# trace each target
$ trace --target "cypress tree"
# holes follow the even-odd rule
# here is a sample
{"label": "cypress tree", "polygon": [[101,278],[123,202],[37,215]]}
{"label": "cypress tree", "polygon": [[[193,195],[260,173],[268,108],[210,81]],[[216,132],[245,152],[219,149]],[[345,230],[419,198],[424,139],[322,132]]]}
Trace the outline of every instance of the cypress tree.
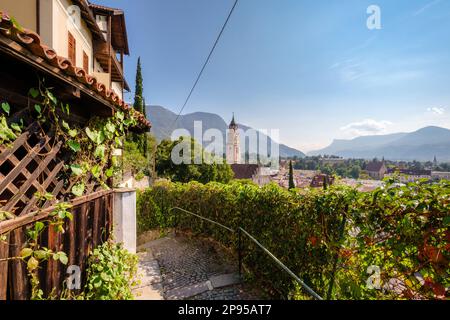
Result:
{"label": "cypress tree", "polygon": [[[138,58],[137,66],[135,84],[135,94],[133,108],[137,111],[145,115],[144,99],[143,94],[143,78],[142,74],[141,57]],[[143,155],[146,156],[146,134],[140,134],[132,133],[131,140],[137,144],[138,148]]]}
{"label": "cypress tree", "polygon": [[144,114],[143,88],[143,81],[141,65],[141,61],[140,56],[138,59],[136,75],[135,86],[135,93],[134,106],[133,104],[134,109]]}
{"label": "cypress tree", "polygon": [[293,169],[292,161],[291,159],[289,166],[289,190],[294,189],[296,187],[294,182],[294,178]]}

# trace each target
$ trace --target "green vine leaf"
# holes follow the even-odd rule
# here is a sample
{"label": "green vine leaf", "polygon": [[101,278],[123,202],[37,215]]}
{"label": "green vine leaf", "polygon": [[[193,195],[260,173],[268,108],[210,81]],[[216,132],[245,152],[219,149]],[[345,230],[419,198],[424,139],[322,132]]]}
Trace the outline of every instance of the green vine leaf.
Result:
{"label": "green vine leaf", "polygon": [[68,132],[69,136],[72,136],[70,137],[74,138],[78,135],[78,131],[75,129],[73,129]]}
{"label": "green vine leaf", "polygon": [[85,185],[84,183],[80,183],[73,186],[71,191],[75,196],[80,197],[83,195],[85,189]]}
{"label": "green vine leaf", "polygon": [[119,112],[116,113],[116,118],[121,121],[125,120],[124,119],[124,113],[119,111]]}
{"label": "green vine leaf", "polygon": [[23,259],[24,259],[31,256],[33,254],[33,250],[30,248],[23,248],[20,253],[20,257]]}
{"label": "green vine leaf", "polygon": [[9,220],[15,219],[16,218],[12,213],[5,211],[1,211],[0,209],[0,221]]}
{"label": "green vine leaf", "polygon": [[40,105],[39,104],[35,104],[34,108],[39,115],[41,115],[42,111],[42,109]]}
{"label": "green vine leaf", "polygon": [[68,258],[66,254],[67,253],[61,252],[58,253],[59,259],[59,260],[62,264],[67,265],[68,261]]}
{"label": "green vine leaf", "polygon": [[92,173],[94,177],[98,179],[100,177],[101,173],[101,169],[99,165],[95,165],[91,170],[91,174]]}
{"label": "green vine leaf", "polygon": [[115,142],[118,147],[122,147],[123,145],[123,144],[120,138],[116,137],[115,140]]}
{"label": "green vine leaf", "polygon": [[72,172],[75,176],[81,176],[84,172],[84,171],[80,165],[70,165],[70,168]]}
{"label": "green vine leaf", "polygon": [[39,233],[40,232],[44,229],[45,226],[44,223],[40,222],[37,222],[35,225],[35,231]]}
{"label": "green vine leaf", "polygon": [[66,121],[62,120],[62,127],[66,129],[68,131],[72,130],[71,129],[69,125]]}
{"label": "green vine leaf", "polygon": [[39,260],[43,260],[48,259],[48,257],[49,253],[47,251],[43,250],[39,250],[35,251],[33,255]]}
{"label": "green vine leaf", "polygon": [[116,129],[116,126],[110,122],[108,122],[105,127],[106,127],[107,130],[111,133],[115,133]]}
{"label": "green vine leaf", "polygon": [[39,92],[36,88],[31,88],[29,91],[29,95],[30,93],[31,97],[36,98],[39,96]]}
{"label": "green vine leaf", "polygon": [[96,144],[98,145],[102,143],[105,139],[105,135],[101,131],[93,130],[92,131],[89,127],[85,129],[85,131],[87,135],[90,139],[92,141]]}
{"label": "green vine leaf", "polygon": [[15,123],[12,123],[10,126],[12,129],[19,133],[23,132],[22,131],[21,127],[19,127],[21,126]]}
{"label": "green vine leaf", "polygon": [[97,145],[96,151],[95,149],[94,155],[96,158],[103,159],[105,157],[106,147],[105,145],[99,145],[98,147]]}
{"label": "green vine leaf", "polygon": [[114,168],[110,168],[106,170],[105,174],[107,178],[111,178],[114,174]]}
{"label": "green vine leaf", "polygon": [[48,90],[46,90],[47,97],[52,101],[54,105],[57,105],[57,100],[55,96]]}
{"label": "green vine leaf", "polygon": [[28,260],[27,267],[27,269],[30,271],[32,271],[38,268],[39,264],[39,262],[36,258],[32,257]]}
{"label": "green vine leaf", "polygon": [[71,140],[69,140],[68,142],[67,140],[67,145],[75,152],[77,153],[78,152],[81,150],[81,147],[79,143],[75,141]]}
{"label": "green vine leaf", "polygon": [[4,112],[9,116],[10,112],[10,105],[6,102],[5,102],[1,104],[1,106]]}

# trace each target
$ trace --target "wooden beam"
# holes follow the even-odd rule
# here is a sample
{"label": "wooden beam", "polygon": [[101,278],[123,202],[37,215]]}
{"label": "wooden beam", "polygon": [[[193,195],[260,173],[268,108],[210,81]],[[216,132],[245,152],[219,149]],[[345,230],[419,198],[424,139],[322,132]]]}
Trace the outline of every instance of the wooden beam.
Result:
{"label": "wooden beam", "polygon": [[[52,206],[45,209],[45,210],[33,212],[28,214],[11,220],[5,221],[0,223],[0,235],[1,235],[24,226],[46,218],[48,217],[51,212],[55,209],[55,206]],[[113,190],[103,190],[86,196],[80,197],[69,202],[72,206],[76,206],[113,193]]]}
{"label": "wooden beam", "polygon": [[[6,300],[7,298],[8,276],[8,261],[4,261],[0,262],[0,301],[2,300]],[[9,256],[9,254],[10,234],[6,234],[6,239],[7,240],[3,241],[0,240],[0,260],[3,259],[7,259]]]}
{"label": "wooden beam", "polygon": [[41,22],[40,13],[40,0],[36,0],[36,33],[40,35],[40,20]]}
{"label": "wooden beam", "polygon": [[112,23],[112,18],[110,14],[108,17],[108,51],[109,49],[108,56],[108,72],[110,75],[110,85],[109,83],[110,89],[112,86],[112,58],[111,54],[112,46],[112,37],[111,33]]}

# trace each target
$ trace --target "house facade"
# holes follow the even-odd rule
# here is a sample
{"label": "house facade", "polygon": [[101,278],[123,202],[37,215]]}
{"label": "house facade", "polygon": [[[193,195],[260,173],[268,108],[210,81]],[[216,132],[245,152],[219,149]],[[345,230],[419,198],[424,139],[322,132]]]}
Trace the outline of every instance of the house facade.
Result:
{"label": "house facade", "polygon": [[376,180],[383,180],[388,170],[384,162],[385,161],[374,161],[367,164],[366,169],[367,174],[372,178]]}
{"label": "house facade", "polygon": [[124,13],[121,9],[110,8],[93,4],[86,0],[1,0],[0,8],[18,21],[21,27],[34,31],[41,37],[43,43],[52,48],[61,56],[69,59],[75,67],[84,69],[89,75],[94,76],[110,90],[114,91],[119,98],[123,100],[124,91],[128,91],[129,87],[124,77],[123,61],[124,55],[129,55],[129,51]]}

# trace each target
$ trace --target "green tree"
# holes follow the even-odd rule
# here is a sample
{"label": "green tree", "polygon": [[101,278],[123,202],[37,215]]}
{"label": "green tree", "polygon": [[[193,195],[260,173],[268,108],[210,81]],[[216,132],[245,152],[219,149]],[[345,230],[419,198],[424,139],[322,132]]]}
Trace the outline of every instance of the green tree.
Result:
{"label": "green tree", "polygon": [[361,172],[361,168],[357,165],[355,165],[351,167],[350,172],[350,176],[354,179],[359,179]]}
{"label": "green tree", "polygon": [[[218,182],[227,183],[233,178],[233,172],[230,166],[227,163],[221,164],[214,160],[211,155],[205,152],[202,147],[197,144],[198,150],[201,150],[201,164],[194,164],[194,160],[196,156],[194,153],[196,143],[194,139],[190,138],[181,138],[175,141],[164,140],[158,145],[156,153],[156,172],[159,177],[167,178],[175,182],[184,182],[197,181],[202,183],[206,183],[214,181]],[[184,150],[190,148],[191,152],[190,151],[189,163],[175,164],[172,159],[172,154],[173,150],[176,146],[180,147],[179,144],[191,144],[180,149]]]}
{"label": "green tree", "polygon": [[[144,90],[143,85],[142,66],[140,56],[138,59],[137,66],[135,84],[135,92],[133,108],[146,116],[145,103],[144,95],[143,94]],[[142,133],[131,133],[127,140],[134,142],[139,150],[143,157],[148,158],[148,132]]]}
{"label": "green tree", "polygon": [[289,188],[290,190],[295,188],[296,187],[294,182],[294,178],[293,167],[292,161],[290,161],[289,168]]}
{"label": "green tree", "polygon": [[133,104],[134,109],[144,114],[144,107],[143,86],[143,79],[142,74],[141,61],[140,56],[138,59],[135,84],[135,89],[134,106]]}

